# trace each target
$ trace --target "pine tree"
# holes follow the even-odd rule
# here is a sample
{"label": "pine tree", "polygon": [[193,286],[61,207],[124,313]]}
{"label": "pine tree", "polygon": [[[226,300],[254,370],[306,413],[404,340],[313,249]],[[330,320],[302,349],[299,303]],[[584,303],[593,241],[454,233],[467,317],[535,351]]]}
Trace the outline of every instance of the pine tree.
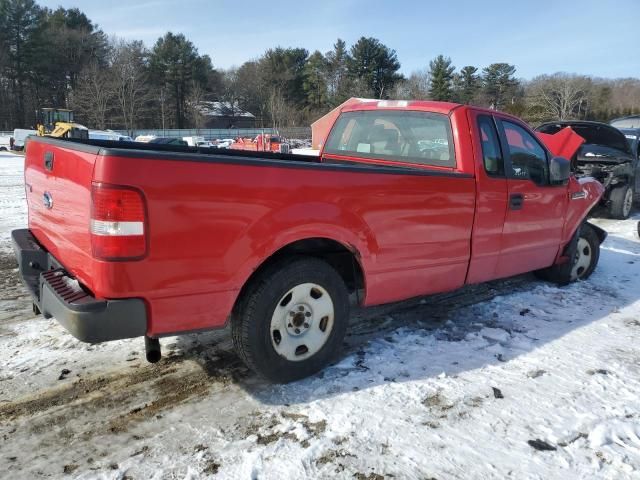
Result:
{"label": "pine tree", "polygon": [[429,95],[432,100],[443,101],[451,101],[453,97],[453,73],[455,69],[450,58],[439,54],[434,60],[430,61],[430,68],[429,72],[430,76],[430,82]]}
{"label": "pine tree", "polygon": [[347,51],[346,44],[342,39],[338,39],[334,45],[334,49],[326,53],[325,57],[327,72],[328,101],[330,106],[337,106],[348,98],[349,94],[348,69],[348,60],[349,56]]}
{"label": "pine tree", "polygon": [[306,101],[307,105],[310,110],[319,110],[324,107],[327,99],[327,62],[325,58],[319,51],[315,51],[309,58],[305,64],[303,73],[304,77],[303,86],[306,96]]}
{"label": "pine tree", "polygon": [[200,56],[194,44],[185,38],[184,34],[174,34],[169,32],[163,37],[158,40],[150,53],[150,69],[152,76],[159,85],[167,87],[173,98],[175,109],[176,128],[184,128],[186,112],[186,100],[194,81],[202,84],[206,83],[209,71],[212,69],[210,57],[206,56]]}
{"label": "pine tree", "polygon": [[468,104],[472,102],[474,98],[477,94],[480,88],[480,79],[476,72],[479,70],[473,66],[466,66],[461,69],[459,74],[455,75],[454,84],[455,82],[455,96],[457,101],[464,104]]}
{"label": "pine tree", "polygon": [[307,50],[302,48],[289,48],[275,47],[277,48],[267,50],[264,55],[260,60],[260,66],[261,74],[267,86],[270,93],[279,92],[288,103],[299,107],[303,106],[306,98],[305,90],[303,86],[304,80],[304,68],[309,55]]}
{"label": "pine tree", "polygon": [[9,81],[11,90],[14,94],[13,111],[13,118],[18,126],[25,126],[33,124],[33,119],[27,116],[27,107],[26,103],[27,85],[33,63],[32,59],[38,31],[41,26],[44,13],[41,7],[36,4],[34,0],[0,0],[0,49],[4,58],[4,65],[0,65],[5,72],[0,71],[0,80],[4,72]]}
{"label": "pine tree", "polygon": [[490,65],[483,70],[483,89],[491,107],[497,110],[503,110],[508,102],[512,100],[515,95],[518,83],[514,76],[516,70],[515,66],[505,63],[495,63]]}
{"label": "pine tree", "polygon": [[348,60],[348,74],[354,82],[354,94],[361,96],[373,96],[377,98],[384,98],[388,96],[396,82],[403,77],[397,73],[400,67],[395,50],[389,48],[374,38],[362,37],[352,46]]}

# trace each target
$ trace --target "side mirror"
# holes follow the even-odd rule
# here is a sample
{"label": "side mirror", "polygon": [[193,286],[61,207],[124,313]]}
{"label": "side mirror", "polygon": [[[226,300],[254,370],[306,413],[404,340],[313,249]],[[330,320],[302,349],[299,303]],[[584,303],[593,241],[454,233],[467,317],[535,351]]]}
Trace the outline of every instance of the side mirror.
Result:
{"label": "side mirror", "polygon": [[550,185],[565,185],[567,184],[571,174],[571,162],[563,157],[552,157],[550,161]]}

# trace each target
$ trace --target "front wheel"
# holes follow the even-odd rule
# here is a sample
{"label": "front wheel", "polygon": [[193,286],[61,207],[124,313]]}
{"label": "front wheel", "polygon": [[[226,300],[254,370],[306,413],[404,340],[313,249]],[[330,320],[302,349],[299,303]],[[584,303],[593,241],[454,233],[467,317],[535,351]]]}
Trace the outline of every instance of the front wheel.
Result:
{"label": "front wheel", "polygon": [[600,239],[592,227],[587,222],[580,227],[577,241],[573,252],[569,252],[571,257],[570,261],[566,263],[552,266],[543,270],[536,272],[538,276],[546,280],[563,285],[579,280],[585,280],[592,274],[598,264],[600,251]]}
{"label": "front wheel", "polygon": [[634,192],[632,186],[627,185],[626,185],[613,189],[610,195],[610,200],[609,213],[612,218],[617,219],[627,219],[630,215],[632,210],[634,199]]}
{"label": "front wheel", "polygon": [[298,257],[277,262],[264,270],[248,285],[233,314],[232,323],[232,335],[235,349],[248,367],[270,380],[275,382],[284,383],[303,378],[319,371],[334,357],[339,350],[345,335],[349,313],[348,293],[342,278],[331,266],[322,260],[310,257]]}

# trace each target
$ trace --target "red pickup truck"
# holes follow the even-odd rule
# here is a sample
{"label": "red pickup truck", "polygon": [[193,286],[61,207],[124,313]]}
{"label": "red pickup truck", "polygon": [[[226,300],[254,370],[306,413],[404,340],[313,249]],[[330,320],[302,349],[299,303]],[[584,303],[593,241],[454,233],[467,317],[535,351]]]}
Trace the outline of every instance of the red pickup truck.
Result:
{"label": "red pickup truck", "polygon": [[532,271],[561,284],[588,277],[596,266],[605,232],[584,220],[603,194],[603,186],[591,178],[574,178],[567,160],[555,156],[523,122],[507,114],[449,103],[379,101],[345,107],[333,125],[319,157],[86,140],[64,140],[40,137],[28,141],[25,164],[26,195],[29,209],[28,229],[13,231],[13,240],[22,278],[34,297],[34,311],[56,319],[80,340],[90,342],[145,336],[149,361],[160,359],[159,337],[222,327],[229,323],[237,352],[251,368],[273,381],[291,381],[320,370],[339,350],[347,327],[350,304],[373,305],[456,289],[461,286]]}

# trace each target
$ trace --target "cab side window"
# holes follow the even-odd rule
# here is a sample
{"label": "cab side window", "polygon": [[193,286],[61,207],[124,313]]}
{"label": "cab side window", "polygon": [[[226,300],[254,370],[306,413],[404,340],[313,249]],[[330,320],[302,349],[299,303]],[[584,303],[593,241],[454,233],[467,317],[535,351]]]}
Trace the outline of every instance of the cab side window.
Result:
{"label": "cab side window", "polygon": [[517,124],[502,120],[502,124],[504,129],[511,163],[511,168],[510,177],[520,179],[529,179],[538,185],[547,185],[549,182],[549,169],[547,155],[545,150],[535,138],[527,131]]}
{"label": "cab side window", "polygon": [[504,162],[501,150],[498,136],[494,121],[490,116],[484,115],[478,116],[478,124],[481,141],[484,169],[489,176],[500,177],[504,177],[505,173],[504,168]]}

